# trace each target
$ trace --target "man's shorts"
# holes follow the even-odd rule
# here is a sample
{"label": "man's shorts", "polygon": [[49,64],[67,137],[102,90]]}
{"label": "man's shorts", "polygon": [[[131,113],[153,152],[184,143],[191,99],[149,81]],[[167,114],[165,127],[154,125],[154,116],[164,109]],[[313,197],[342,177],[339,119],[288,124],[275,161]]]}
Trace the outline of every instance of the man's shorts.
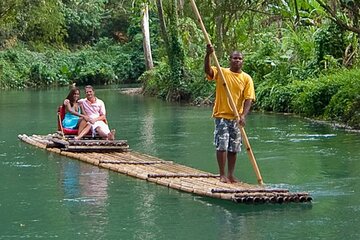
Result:
{"label": "man's shorts", "polygon": [[96,130],[99,126],[101,129],[106,135],[110,133],[110,130],[107,124],[103,121],[97,121],[93,124],[92,125],[92,134],[93,138],[95,136],[97,132],[96,131]]}
{"label": "man's shorts", "polygon": [[216,118],[215,121],[214,142],[215,147],[216,145],[216,150],[221,151],[236,152],[236,153],[241,151],[241,133],[236,120],[230,120],[222,118]]}

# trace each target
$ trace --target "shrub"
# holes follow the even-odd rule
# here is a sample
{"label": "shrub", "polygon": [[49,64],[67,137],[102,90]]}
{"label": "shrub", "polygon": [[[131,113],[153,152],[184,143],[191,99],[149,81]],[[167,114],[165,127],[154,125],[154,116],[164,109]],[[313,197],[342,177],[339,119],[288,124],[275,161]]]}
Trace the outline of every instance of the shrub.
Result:
{"label": "shrub", "polygon": [[299,94],[294,97],[292,104],[294,107],[294,112],[310,117],[314,117],[321,116],[324,112],[326,107],[329,103],[333,95],[336,94],[343,83],[338,78],[330,77],[325,77],[315,80],[308,80],[304,82],[305,85],[303,91]]}
{"label": "shrub", "polygon": [[141,46],[135,49],[129,45],[120,45],[109,39],[101,39],[98,43],[92,47],[87,46],[74,52],[62,49],[43,48],[41,52],[28,50],[27,48],[20,45],[15,48],[5,50],[0,52],[0,88],[8,88],[39,87],[53,85],[67,85],[75,82],[79,85],[88,84],[101,84],[134,83],[143,72],[144,68],[143,53],[140,52]]}
{"label": "shrub", "polygon": [[342,88],[332,97],[330,102],[325,110],[324,117],[327,119],[336,121],[344,123],[352,127],[360,129],[360,81],[354,79],[357,79],[350,76],[354,77],[359,74],[360,74],[360,70],[350,71],[345,79],[345,82]]}
{"label": "shrub", "polygon": [[303,81],[295,81],[291,84],[287,85],[262,83],[256,89],[256,97],[255,108],[267,111],[286,112],[293,112],[294,110],[293,102],[296,97],[304,90],[305,85]]}
{"label": "shrub", "polygon": [[143,73],[141,77],[138,79],[142,82],[144,89],[144,93],[149,95],[158,96],[164,99],[166,98],[168,90],[167,88],[168,88],[166,84],[167,80],[167,78],[171,77],[169,65],[162,63],[157,66],[157,67]]}

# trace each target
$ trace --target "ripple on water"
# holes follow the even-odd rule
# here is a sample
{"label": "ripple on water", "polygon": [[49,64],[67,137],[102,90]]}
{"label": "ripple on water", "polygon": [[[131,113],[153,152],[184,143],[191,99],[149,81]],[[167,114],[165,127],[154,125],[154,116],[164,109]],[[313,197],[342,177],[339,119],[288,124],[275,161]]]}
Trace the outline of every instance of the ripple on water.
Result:
{"label": "ripple on water", "polygon": [[287,134],[287,136],[294,137],[292,136],[297,137],[309,137],[324,138],[335,137],[338,135],[336,134]]}
{"label": "ripple on water", "polygon": [[356,194],[352,186],[352,182],[356,182],[360,179],[352,177],[354,178],[344,178],[333,180],[321,181],[310,183],[303,185],[304,188],[309,190],[310,191],[312,196],[319,197],[329,197],[348,196]]}
{"label": "ripple on water", "polygon": [[337,150],[332,148],[327,148],[329,149],[323,149],[315,150],[315,153],[319,153],[323,155],[324,156],[333,156],[337,155]]}
{"label": "ripple on water", "polygon": [[337,134],[287,134],[287,137],[290,137],[289,141],[294,142],[312,141],[319,141],[319,140],[337,136]]}
{"label": "ripple on water", "polygon": [[74,203],[96,203],[96,199],[92,198],[66,198],[62,200],[65,202]]}
{"label": "ripple on water", "polygon": [[3,165],[7,165],[11,167],[25,168],[30,167],[34,168],[41,167],[41,164],[33,165],[35,164],[29,164],[22,162],[2,162]]}
{"label": "ripple on water", "polygon": [[299,142],[310,141],[318,141],[321,139],[313,138],[302,138],[294,139],[296,138],[292,138],[288,140],[291,142],[295,142],[295,143]]}
{"label": "ripple on water", "polygon": [[357,206],[352,206],[346,207],[350,209],[352,210],[350,211],[356,212],[360,212],[360,205],[355,205]]}
{"label": "ripple on water", "polygon": [[262,142],[266,143],[281,143],[281,141],[277,140],[266,140]]}

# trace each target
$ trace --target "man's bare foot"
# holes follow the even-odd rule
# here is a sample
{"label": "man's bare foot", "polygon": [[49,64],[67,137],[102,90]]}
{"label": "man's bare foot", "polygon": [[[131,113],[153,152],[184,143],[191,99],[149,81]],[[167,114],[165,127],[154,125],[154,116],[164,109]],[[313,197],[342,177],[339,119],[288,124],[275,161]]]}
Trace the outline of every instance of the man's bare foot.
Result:
{"label": "man's bare foot", "polygon": [[228,179],[224,176],[220,176],[220,182],[227,183],[228,183]]}
{"label": "man's bare foot", "polygon": [[108,140],[115,140],[115,136],[116,130],[114,129],[112,129],[108,135]]}
{"label": "man's bare foot", "polygon": [[241,182],[239,180],[232,176],[228,176],[228,179],[230,183],[236,183]]}

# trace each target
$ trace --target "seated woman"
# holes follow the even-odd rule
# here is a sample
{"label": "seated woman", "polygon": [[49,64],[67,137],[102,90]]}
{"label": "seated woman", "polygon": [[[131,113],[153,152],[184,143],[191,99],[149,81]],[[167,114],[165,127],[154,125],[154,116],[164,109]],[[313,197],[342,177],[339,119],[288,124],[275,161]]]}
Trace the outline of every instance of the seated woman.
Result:
{"label": "seated woman", "polygon": [[64,106],[66,111],[63,121],[62,119],[62,124],[64,128],[71,129],[77,129],[79,126],[79,124],[82,119],[87,120],[90,118],[86,115],[81,113],[85,113],[83,112],[82,108],[78,102],[80,96],[80,92],[79,88],[75,87],[73,87],[64,101]]}

